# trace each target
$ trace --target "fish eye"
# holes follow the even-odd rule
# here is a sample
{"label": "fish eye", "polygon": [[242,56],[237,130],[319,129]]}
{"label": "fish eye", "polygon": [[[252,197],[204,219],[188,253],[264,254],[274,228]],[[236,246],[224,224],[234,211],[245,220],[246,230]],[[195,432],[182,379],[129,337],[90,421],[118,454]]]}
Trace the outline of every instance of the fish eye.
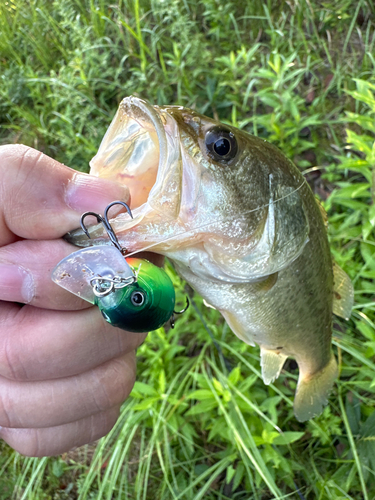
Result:
{"label": "fish eye", "polygon": [[233,133],[226,129],[219,127],[214,127],[207,132],[205,138],[205,142],[208,154],[211,158],[217,161],[222,162],[228,162],[236,156],[238,148],[237,141]]}
{"label": "fish eye", "polygon": [[145,300],[145,296],[144,293],[138,290],[132,293],[130,299],[133,305],[137,307],[138,307],[144,304]]}

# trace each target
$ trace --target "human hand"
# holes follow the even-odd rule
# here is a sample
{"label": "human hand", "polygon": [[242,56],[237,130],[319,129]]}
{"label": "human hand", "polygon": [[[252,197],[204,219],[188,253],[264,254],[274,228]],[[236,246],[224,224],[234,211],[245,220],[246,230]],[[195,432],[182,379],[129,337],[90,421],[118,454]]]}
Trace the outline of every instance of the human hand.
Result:
{"label": "human hand", "polygon": [[136,371],[135,350],[143,341],[146,334],[128,333],[110,326],[102,317],[99,310],[53,283],[50,277],[52,270],[61,259],[73,252],[74,248],[60,238],[67,232],[77,227],[82,213],[89,210],[103,213],[104,208],[114,200],[129,201],[129,190],[112,182],[76,172],[39,152],[21,145],[0,146],[0,437],[16,450],[28,456],[56,455],[78,446],[94,441],[109,432],[117,419],[121,403],[127,398],[134,384]]}

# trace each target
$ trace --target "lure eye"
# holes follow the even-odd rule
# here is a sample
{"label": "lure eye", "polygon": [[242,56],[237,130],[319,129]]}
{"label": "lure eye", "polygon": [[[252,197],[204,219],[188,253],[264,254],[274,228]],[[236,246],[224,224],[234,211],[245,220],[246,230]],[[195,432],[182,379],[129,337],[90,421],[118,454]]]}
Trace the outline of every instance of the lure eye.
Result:
{"label": "lure eye", "polygon": [[205,142],[207,150],[208,155],[213,159],[217,161],[227,163],[235,157],[237,153],[238,149],[237,141],[233,133],[230,131],[220,127],[214,127],[207,132],[205,138]]}
{"label": "lure eye", "polygon": [[137,307],[139,307],[143,305],[145,301],[145,294],[142,292],[137,290],[132,293],[130,299],[133,305]]}

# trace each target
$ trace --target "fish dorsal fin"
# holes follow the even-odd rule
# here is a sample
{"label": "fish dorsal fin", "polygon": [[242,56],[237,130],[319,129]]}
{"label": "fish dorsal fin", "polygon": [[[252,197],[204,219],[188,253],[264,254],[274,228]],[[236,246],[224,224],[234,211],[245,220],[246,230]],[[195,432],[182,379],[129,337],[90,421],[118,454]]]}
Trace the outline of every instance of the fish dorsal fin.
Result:
{"label": "fish dorsal fin", "polygon": [[276,351],[266,350],[268,349],[261,348],[261,359],[262,377],[265,384],[268,385],[278,378],[279,375],[287,357],[287,356],[283,354]]}
{"label": "fish dorsal fin", "polygon": [[323,219],[324,225],[326,230],[328,230],[328,217],[327,213],[320,200],[316,198],[315,199],[317,204],[319,208]]}
{"label": "fish dorsal fin", "polygon": [[333,262],[334,285],[333,294],[333,312],[334,314],[347,320],[350,318],[351,312],[353,306],[354,298],[354,291],[353,286],[350,279],[346,273],[336,264],[338,263]]}

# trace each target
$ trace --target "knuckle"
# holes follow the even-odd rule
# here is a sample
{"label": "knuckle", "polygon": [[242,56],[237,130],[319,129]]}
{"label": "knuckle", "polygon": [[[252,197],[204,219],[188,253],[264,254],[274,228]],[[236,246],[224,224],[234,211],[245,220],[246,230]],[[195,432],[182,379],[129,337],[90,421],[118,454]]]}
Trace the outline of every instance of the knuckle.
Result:
{"label": "knuckle", "polygon": [[[147,333],[128,333],[123,330],[119,330],[116,332],[117,338],[117,348],[119,353],[125,354],[130,352],[139,347],[143,343],[147,336]],[[112,330],[110,333],[114,336]]]}
{"label": "knuckle", "polygon": [[103,437],[108,434],[115,424],[118,418],[119,414],[119,406],[111,409],[101,414],[99,422],[95,422],[91,427],[91,431],[90,436],[87,442],[90,443],[95,441]]}
{"label": "knuckle", "polygon": [[16,341],[9,334],[3,341],[0,347],[0,372],[2,376],[9,380],[20,381],[28,379],[25,368],[22,362],[20,354],[22,350]]}
{"label": "knuckle", "polygon": [[12,416],[12,412],[13,402],[11,396],[11,391],[7,390],[7,388],[2,388],[0,395],[0,426],[6,427],[10,427],[14,424]]}
{"label": "knuckle", "polygon": [[113,378],[114,382],[115,390],[113,397],[114,404],[118,404],[123,402],[127,398],[131,391],[133,387],[135,382],[136,372],[136,368],[131,356],[127,356],[125,357],[115,359],[113,365]]}
{"label": "knuckle", "polygon": [[[14,145],[8,145],[0,146],[0,170],[1,174],[6,175],[11,172],[13,178],[21,170],[24,163],[25,157],[30,154],[30,155],[41,154],[35,150],[31,147],[20,144],[16,144]],[[10,162],[12,167],[10,170],[9,166]]]}
{"label": "knuckle", "polygon": [[28,146],[18,144],[16,145],[6,145],[0,151],[0,190],[6,209],[3,216],[7,226],[11,228],[16,221],[24,219],[27,212],[26,205],[21,196],[24,189],[27,185],[28,179],[33,177],[35,168],[38,162],[44,154]]}
{"label": "knuckle", "polygon": [[41,457],[45,455],[46,450],[44,450],[42,446],[39,438],[39,434],[40,430],[38,429],[30,429],[28,433],[27,439],[23,439],[18,445],[18,449],[16,448],[17,451],[26,456],[35,457]]}
{"label": "knuckle", "polygon": [[10,158],[17,158],[21,155],[25,154],[29,151],[33,151],[34,150],[30,147],[22,144],[9,144],[5,145],[1,145],[0,148],[0,159],[2,160]]}
{"label": "knuckle", "polygon": [[100,387],[100,391],[95,394],[97,406],[101,411],[122,403],[127,398],[131,391],[135,381],[136,370],[135,363],[135,358],[133,353],[112,360],[103,367],[103,371],[101,375],[98,375],[98,386]]}
{"label": "knuckle", "polygon": [[48,455],[48,451],[40,438],[40,433],[44,429],[11,429],[17,432],[14,442],[13,441],[11,445],[14,449],[20,453],[25,456],[32,457],[43,457]]}

